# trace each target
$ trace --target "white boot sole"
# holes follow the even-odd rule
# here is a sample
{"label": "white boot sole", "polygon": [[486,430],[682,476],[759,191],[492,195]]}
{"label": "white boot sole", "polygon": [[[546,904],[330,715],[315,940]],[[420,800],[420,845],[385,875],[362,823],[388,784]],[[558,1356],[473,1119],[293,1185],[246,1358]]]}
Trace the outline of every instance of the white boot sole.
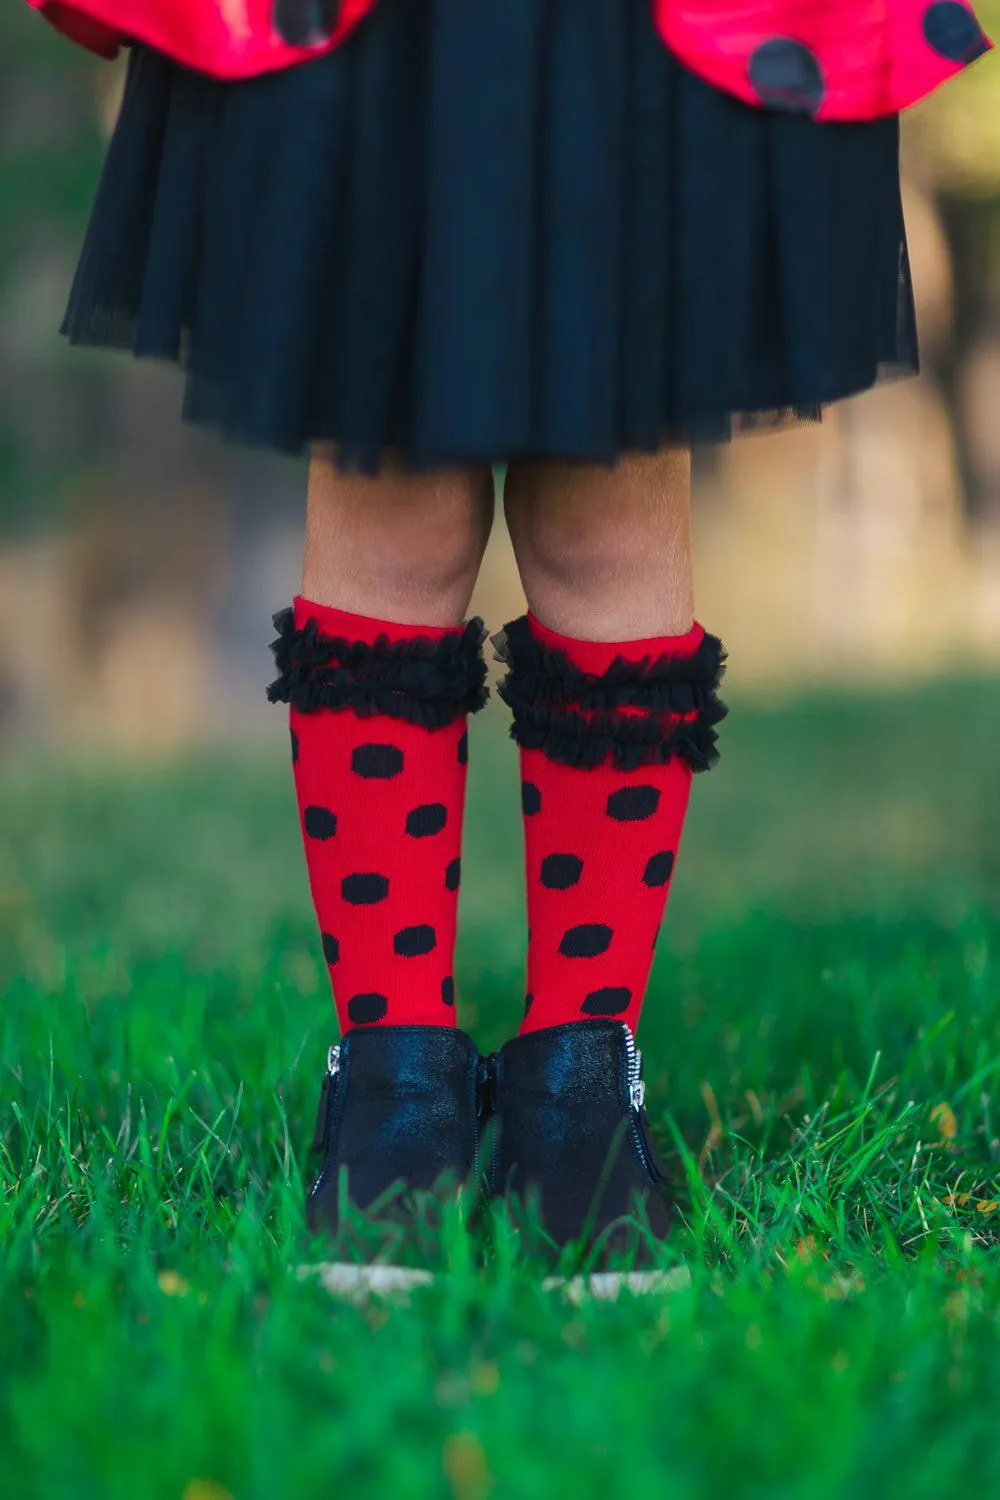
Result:
{"label": "white boot sole", "polygon": [[[415,1289],[434,1285],[437,1278],[428,1270],[390,1265],[372,1265],[333,1262],[299,1267],[300,1279],[317,1277],[331,1296],[351,1302],[362,1303],[373,1297],[388,1299],[405,1297]],[[541,1282],[543,1290],[560,1292],[569,1302],[580,1303],[589,1297],[597,1300],[615,1301],[623,1291],[633,1296],[662,1294],[687,1288],[691,1281],[689,1268],[681,1266],[669,1270],[608,1272],[565,1278],[551,1275]]]}
{"label": "white boot sole", "polygon": [[609,1272],[581,1275],[568,1279],[552,1276],[542,1282],[544,1290],[561,1292],[566,1299],[576,1304],[589,1298],[615,1301],[623,1290],[634,1296],[662,1294],[688,1288],[691,1281],[690,1270],[683,1265],[666,1270]]}

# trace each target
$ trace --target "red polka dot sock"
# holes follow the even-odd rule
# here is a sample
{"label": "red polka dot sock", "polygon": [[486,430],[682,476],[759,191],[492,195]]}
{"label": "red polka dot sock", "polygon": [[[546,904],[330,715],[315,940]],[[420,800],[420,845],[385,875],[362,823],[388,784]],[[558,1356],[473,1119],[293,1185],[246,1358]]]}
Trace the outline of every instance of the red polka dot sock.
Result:
{"label": "red polka dot sock", "polygon": [[454,629],[398,625],[295,599],[294,608],[274,617],[279,636],[273,648],[280,675],[268,690],[271,700],[289,702],[295,783],[310,883],[342,1031],[356,1025],[452,1025],[456,1022],[453,966],[468,750],[467,717],[486,701],[483,623],[478,618]]}
{"label": "red polka dot sock", "polygon": [[559,635],[528,614],[508,624],[492,641],[508,670],[497,691],[514,713],[511,734],[520,746],[529,934],[525,1012],[521,1033],[583,1019],[615,1017],[636,1029],[681,836],[693,772],[707,769],[717,759],[715,727],[727,712],[716,695],[725,657],[720,642],[696,624],[686,635],[616,643],[583,642]]}

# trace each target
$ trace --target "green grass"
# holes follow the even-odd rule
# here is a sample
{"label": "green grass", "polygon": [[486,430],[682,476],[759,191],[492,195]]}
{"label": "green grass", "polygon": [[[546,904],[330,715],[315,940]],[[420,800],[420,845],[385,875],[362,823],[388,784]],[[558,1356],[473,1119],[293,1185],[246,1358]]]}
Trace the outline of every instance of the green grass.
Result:
{"label": "green grass", "polygon": [[[541,1290],[538,1270],[508,1242],[483,1266],[457,1222],[443,1232],[444,1277],[403,1306],[336,1304],[295,1268],[316,1254],[303,1237],[300,1204],[315,1102],[332,1021],[295,832],[283,737],[272,757],[227,758],[148,771],[8,765],[0,777],[0,970],[3,980],[0,1153],[0,1494],[28,1499],[205,1500],[356,1495],[472,1499],[626,1494],[676,1500],[925,1499],[995,1492],[1000,1473],[995,1417],[1000,1397],[997,1074],[1000,1067],[1000,685],[965,683],[885,696],[815,698],[765,710],[742,703],[725,727],[723,766],[698,784],[643,1026],[651,1112],[683,1209],[664,1261],[690,1266],[691,1286],[660,1297],[572,1307]],[[493,709],[475,724],[458,979],[463,1019],[484,1048],[500,1043],[519,1020],[524,935],[515,759]]]}

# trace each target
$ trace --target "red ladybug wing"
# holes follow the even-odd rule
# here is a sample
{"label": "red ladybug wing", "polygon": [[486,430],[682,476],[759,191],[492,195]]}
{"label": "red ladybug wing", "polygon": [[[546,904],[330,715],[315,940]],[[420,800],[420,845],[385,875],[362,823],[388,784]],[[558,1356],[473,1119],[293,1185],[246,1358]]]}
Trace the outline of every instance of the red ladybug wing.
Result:
{"label": "red ladybug wing", "polygon": [[657,25],[668,46],[697,74],[748,103],[805,112],[820,120],[870,119],[908,108],[992,47],[967,0],[762,0],[653,0]]}
{"label": "red ladybug wing", "polygon": [[332,50],[373,7],[377,0],[372,0],[279,0],[27,0],[66,35],[104,56],[113,57],[120,46],[133,40],[151,46],[189,67],[223,79],[245,78],[298,63]]}

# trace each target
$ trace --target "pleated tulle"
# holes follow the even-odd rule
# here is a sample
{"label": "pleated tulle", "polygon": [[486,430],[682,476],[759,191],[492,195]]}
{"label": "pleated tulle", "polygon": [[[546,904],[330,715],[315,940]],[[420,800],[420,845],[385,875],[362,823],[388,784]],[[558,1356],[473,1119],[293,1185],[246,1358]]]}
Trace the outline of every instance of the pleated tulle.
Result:
{"label": "pleated tulle", "polygon": [[385,0],[345,45],[320,61],[244,83],[220,84],[137,49],[63,327],[71,339],[181,362],[186,372],[185,415],[240,442],[297,453],[315,439],[338,443],[342,463],[373,469],[387,446],[418,463],[547,455],[601,460],[675,439],[722,439],[743,428],[818,415],[823,405],[917,366],[916,334],[898,182],[898,121],[831,125],[749,107],[712,89],[674,62],[655,33],[646,0]]}

